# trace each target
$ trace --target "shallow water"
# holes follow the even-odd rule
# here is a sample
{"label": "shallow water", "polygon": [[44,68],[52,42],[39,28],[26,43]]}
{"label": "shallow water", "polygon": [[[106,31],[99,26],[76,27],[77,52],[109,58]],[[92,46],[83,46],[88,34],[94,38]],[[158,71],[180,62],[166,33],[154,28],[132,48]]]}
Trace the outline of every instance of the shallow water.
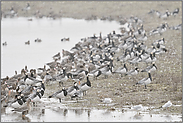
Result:
{"label": "shallow water", "polygon": [[[7,46],[1,46],[1,77],[9,76],[13,76],[16,69],[19,74],[21,70],[27,64],[28,69],[33,68],[43,67],[45,63],[53,61],[52,56],[63,50],[61,49],[69,50],[78,42],[83,38],[93,36],[93,34],[99,35],[100,32],[102,32],[102,35],[105,36],[114,30],[119,34],[119,28],[120,26],[118,22],[112,21],[113,22],[97,20],[93,21],[87,21],[83,19],[80,20],[68,18],[64,18],[55,20],[47,19],[48,18],[38,19],[33,18],[32,17],[33,21],[28,21],[27,18],[3,18],[1,22],[1,43],[7,41]],[[65,37],[69,37],[71,41],[67,42],[61,42],[61,38]],[[42,42],[38,43],[33,41],[38,38],[42,39]],[[24,45],[29,39],[30,41],[30,45]]]}
{"label": "shallow water", "polygon": [[124,110],[123,112],[122,109],[115,109],[111,110],[107,109],[103,110],[86,108],[69,108],[67,107],[67,103],[65,100],[63,104],[58,103],[58,100],[54,100],[54,99],[50,100],[46,98],[44,98],[40,104],[35,107],[33,107],[29,114],[27,114],[25,118],[22,118],[21,114],[20,113],[12,112],[10,107],[6,108],[3,112],[1,110],[1,121],[6,122],[16,121],[17,122],[149,122],[153,121],[164,122],[172,122],[176,121],[178,122],[182,121],[181,119],[181,115],[176,115],[156,114],[149,114],[147,110],[149,108],[144,106],[144,110],[140,111],[139,110],[140,114],[136,111],[132,110],[128,108],[123,108]]}

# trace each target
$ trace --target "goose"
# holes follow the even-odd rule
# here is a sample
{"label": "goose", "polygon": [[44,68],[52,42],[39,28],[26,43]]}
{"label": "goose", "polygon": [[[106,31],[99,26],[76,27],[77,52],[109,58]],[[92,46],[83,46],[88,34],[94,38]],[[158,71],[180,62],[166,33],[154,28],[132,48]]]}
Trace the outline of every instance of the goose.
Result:
{"label": "goose", "polygon": [[165,48],[165,45],[161,44],[158,42],[157,41],[155,47],[159,49],[164,48]]}
{"label": "goose", "polygon": [[26,7],[21,10],[23,11],[27,11],[31,9],[30,4],[28,2]]}
{"label": "goose", "polygon": [[160,15],[159,18],[166,19],[168,19],[166,18],[170,16],[170,11],[169,13],[167,9],[165,13]]}
{"label": "goose", "polygon": [[147,13],[150,14],[154,14],[155,12],[156,11],[151,9],[151,11]]}
{"label": "goose", "polygon": [[36,41],[34,42],[42,42],[42,40],[38,38],[34,40]]}
{"label": "goose", "polygon": [[70,41],[70,38],[62,38],[61,41]]}
{"label": "goose", "polygon": [[138,56],[136,52],[136,57],[129,61],[130,64],[137,64],[142,60],[141,56],[141,52]]}
{"label": "goose", "polygon": [[156,47],[154,46],[152,46],[145,51],[150,54],[151,53],[155,52],[156,51]]}
{"label": "goose", "polygon": [[165,39],[164,38],[160,38],[162,39],[157,40],[152,44],[155,45],[157,44],[157,42],[160,44],[164,44],[165,43]]}
{"label": "goose", "polygon": [[126,52],[123,56],[117,57],[117,61],[118,61],[124,62],[130,59],[130,53],[128,52]]}
{"label": "goose", "polygon": [[177,8],[170,14],[173,15],[174,15],[174,18],[179,12],[179,8]]}
{"label": "goose", "polygon": [[144,33],[143,37],[138,38],[139,41],[144,41],[142,42],[147,41],[147,38],[146,33]]}
{"label": "goose", "polygon": [[44,95],[45,89],[44,81],[42,81],[41,86],[33,86],[37,88],[35,89],[39,89],[40,91],[41,97]]}
{"label": "goose", "polygon": [[38,102],[40,102],[42,96],[41,91],[40,89],[36,89],[29,97],[32,101],[34,105]]}
{"label": "goose", "polygon": [[160,107],[164,108],[167,108],[172,106],[172,102],[170,101],[169,101],[162,106]]}
{"label": "goose", "polygon": [[36,79],[32,77],[29,77],[27,73],[25,73],[25,76],[24,81],[26,85],[33,85],[37,83],[42,82],[41,80]]}
{"label": "goose", "polygon": [[110,64],[108,62],[107,66],[103,67],[104,68],[98,69],[101,71],[101,75],[102,73],[105,77],[105,79],[110,75],[112,74],[112,66],[108,65]]}
{"label": "goose", "polygon": [[7,42],[5,42],[1,44],[4,46],[7,46]]}
{"label": "goose", "polygon": [[145,64],[154,62],[158,59],[155,57],[155,52],[151,52],[150,56],[143,60],[142,62],[146,62],[147,63]]}
{"label": "goose", "polygon": [[159,49],[154,52],[155,54],[159,54],[166,53],[168,50],[165,48],[161,48]]}
{"label": "goose", "polygon": [[121,49],[126,49],[128,45],[127,44],[126,40],[124,40],[124,42],[118,45],[120,46],[117,46]]}
{"label": "goose", "polygon": [[17,96],[17,98],[15,100],[11,101],[9,101],[7,105],[4,105],[4,107],[8,107],[7,106],[14,108],[18,108],[22,107],[25,102],[26,102],[25,98],[20,97],[22,96]]}
{"label": "goose", "polygon": [[91,83],[89,79],[89,74],[87,74],[87,82],[82,83],[78,86],[81,91],[82,93],[83,91],[83,95],[86,95],[86,91],[91,88]]}
{"label": "goose", "polygon": [[59,52],[52,57],[55,61],[55,59],[59,59],[60,61],[61,57],[60,52]]}
{"label": "goose", "polygon": [[147,85],[151,83],[152,81],[151,75],[149,71],[148,74],[149,76],[146,78],[144,78],[136,83],[136,86],[138,84],[145,85],[145,89],[147,89]]}
{"label": "goose", "polygon": [[77,91],[78,89],[79,91],[78,85],[77,87],[77,82],[74,82],[74,85],[68,88],[67,91],[68,95],[72,97]]}
{"label": "goose", "polygon": [[64,66],[63,70],[63,74],[61,74],[57,75],[56,80],[59,81],[59,86],[62,86],[60,85],[61,83],[63,87],[63,83],[67,81],[69,77],[69,74],[66,73],[66,68]]}
{"label": "goose", "polygon": [[46,82],[51,81],[53,79],[51,75],[50,75],[48,71],[47,70],[45,77],[44,75],[44,79],[42,79]]}
{"label": "goose", "polygon": [[13,109],[12,111],[21,112],[23,117],[24,116],[28,113],[29,113],[29,112],[31,109],[31,99],[28,99],[27,103],[25,104],[27,105],[21,106],[23,107]]}
{"label": "goose", "polygon": [[90,72],[89,71],[89,75],[95,77],[93,78],[97,80],[97,76],[98,77],[103,73],[99,70],[97,69],[95,70],[94,70]]}
{"label": "goose", "polygon": [[147,71],[152,72],[157,70],[157,65],[156,67],[155,62],[152,62],[154,63],[150,66],[149,66],[140,72],[149,72]]}
{"label": "goose", "polygon": [[133,109],[131,110],[135,110],[138,111],[143,109],[143,108],[142,104],[138,104],[140,105],[136,105],[130,108]]}
{"label": "goose", "polygon": [[149,33],[150,37],[152,35],[159,34],[159,29],[160,31],[159,27],[158,29],[151,30]]}
{"label": "goose", "polygon": [[88,73],[88,71],[82,70],[81,69],[82,72],[77,73],[77,72],[72,74],[72,80],[77,81],[77,82],[81,81],[85,78]]}
{"label": "goose", "polygon": [[126,62],[123,67],[120,67],[113,72],[114,73],[121,74],[121,78],[123,73],[124,74],[128,72],[128,70],[126,66]]}
{"label": "goose", "polygon": [[133,69],[135,70],[131,70],[124,75],[132,76],[137,75],[139,73],[139,69],[137,68]]}
{"label": "goose", "polygon": [[66,89],[64,87],[63,89],[56,92],[48,97],[49,98],[53,98],[54,97],[58,99],[59,99],[60,104],[62,102],[60,101],[68,95],[66,94],[68,94]]}
{"label": "goose", "polygon": [[182,24],[179,24],[179,25],[171,27],[168,28],[170,29],[177,30],[181,30],[182,26]]}
{"label": "goose", "polygon": [[25,41],[25,44],[29,45],[30,43],[29,39],[26,43]]}

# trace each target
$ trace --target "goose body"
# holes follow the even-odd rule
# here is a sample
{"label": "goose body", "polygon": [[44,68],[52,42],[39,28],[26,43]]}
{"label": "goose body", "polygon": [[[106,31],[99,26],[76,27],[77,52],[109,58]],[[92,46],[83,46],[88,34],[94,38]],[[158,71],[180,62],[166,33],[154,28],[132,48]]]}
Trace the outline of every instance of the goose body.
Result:
{"label": "goose body", "polygon": [[145,85],[145,89],[147,88],[146,85],[150,84],[152,81],[151,75],[150,72],[148,73],[149,77],[145,78],[144,78],[136,83],[136,84]]}
{"label": "goose body", "polygon": [[54,98],[54,97],[58,99],[59,99],[59,100],[61,104],[61,99],[65,98],[67,95],[68,94],[65,88],[63,88],[63,89],[56,92],[48,97],[49,98]]}
{"label": "goose body", "polygon": [[148,71],[152,72],[157,70],[157,68],[154,62],[151,66],[149,66],[140,72],[148,72]]}

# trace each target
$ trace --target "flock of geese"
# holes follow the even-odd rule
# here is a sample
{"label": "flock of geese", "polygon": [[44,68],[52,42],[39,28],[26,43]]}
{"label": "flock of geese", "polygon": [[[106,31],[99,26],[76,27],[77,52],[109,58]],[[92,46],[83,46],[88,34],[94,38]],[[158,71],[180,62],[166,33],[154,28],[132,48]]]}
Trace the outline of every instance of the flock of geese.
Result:
{"label": "flock of geese", "polygon": [[157,10],[152,10],[147,14],[156,14],[159,18],[166,19],[171,16],[175,16],[174,17],[179,13],[179,8],[176,8],[174,11],[170,12],[169,12],[168,8],[165,13],[161,13]]}
{"label": "flock of geese", "polygon": [[[129,76],[136,76],[142,72],[146,72],[148,76],[136,82],[136,84],[145,86],[145,89],[147,89],[147,85],[153,81],[151,75],[151,73],[157,70],[156,61],[158,60],[157,55],[166,53],[168,51],[165,45],[166,41],[165,38],[158,39],[153,41],[150,48],[145,45],[148,40],[148,36],[159,34],[160,35],[168,29],[168,24],[164,23],[155,29],[147,33],[143,26],[142,21],[133,21],[139,18],[130,17],[130,23],[126,22],[122,27],[123,29],[119,35],[114,31],[104,36],[103,36],[101,32],[98,36],[94,34],[92,37],[83,38],[69,51],[62,49],[62,56],[60,52],[59,52],[53,56],[53,62],[46,63],[43,68],[31,69],[29,71],[27,66],[22,69],[19,75],[16,70],[14,76],[1,79],[1,101],[4,107],[10,107],[15,108],[11,111],[22,112],[22,115],[26,115],[30,111],[31,107],[30,103],[37,104],[43,96],[46,89],[44,84],[51,85],[53,81],[58,82],[58,86],[62,86],[61,90],[55,92],[48,96],[48,98],[55,98],[62,102],[62,99],[69,96],[71,99],[75,98],[77,99],[85,96],[87,91],[92,87],[92,83],[89,78],[92,77],[94,82],[99,77],[103,75],[105,79],[114,74],[118,74],[122,77]],[[65,85],[69,79],[74,81],[73,85],[66,88]],[[141,69],[138,64],[144,64],[147,66]],[[35,42],[38,40],[36,38]]]}

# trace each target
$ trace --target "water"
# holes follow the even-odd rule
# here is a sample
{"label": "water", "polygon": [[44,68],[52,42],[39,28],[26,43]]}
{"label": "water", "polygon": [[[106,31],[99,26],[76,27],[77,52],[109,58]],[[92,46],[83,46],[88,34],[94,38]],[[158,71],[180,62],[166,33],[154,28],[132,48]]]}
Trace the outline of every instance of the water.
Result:
{"label": "water", "polygon": [[[1,22],[1,43],[7,41],[7,46],[1,46],[1,77],[13,76],[16,69],[19,74],[21,70],[27,64],[28,69],[33,68],[43,67],[47,63],[53,61],[52,56],[63,50],[61,49],[69,50],[78,42],[83,38],[93,36],[93,34],[99,35],[100,32],[102,32],[102,35],[105,36],[114,30],[119,34],[119,30],[120,24],[114,21],[111,22],[98,20],[94,21],[86,21],[83,19],[80,20],[68,18],[64,18],[55,20],[47,19],[48,18],[38,19],[33,18],[32,17],[33,21],[29,21],[25,18],[21,17],[22,18],[3,18]],[[67,42],[61,42],[61,38],[65,37],[69,37],[71,41]],[[38,43],[33,41],[38,38],[42,39],[42,42]],[[30,41],[30,45],[24,45],[29,39]]]}
{"label": "water", "polygon": [[21,113],[12,112],[11,109],[13,108],[8,107],[2,111],[1,109],[1,121],[6,122],[13,122],[11,121],[18,122],[153,122],[151,121],[158,122],[182,122],[181,115],[160,114],[149,114],[147,110],[143,110],[139,112],[132,110],[128,108],[122,108],[125,110],[119,109],[111,110],[105,109],[85,108],[77,107],[79,108],[68,108],[67,105],[68,102],[62,103],[63,104],[58,103],[58,100],[50,100],[45,98],[43,99],[42,97],[42,103],[38,103],[40,104],[36,107],[33,107],[31,111],[27,114],[25,118],[22,118]]}

